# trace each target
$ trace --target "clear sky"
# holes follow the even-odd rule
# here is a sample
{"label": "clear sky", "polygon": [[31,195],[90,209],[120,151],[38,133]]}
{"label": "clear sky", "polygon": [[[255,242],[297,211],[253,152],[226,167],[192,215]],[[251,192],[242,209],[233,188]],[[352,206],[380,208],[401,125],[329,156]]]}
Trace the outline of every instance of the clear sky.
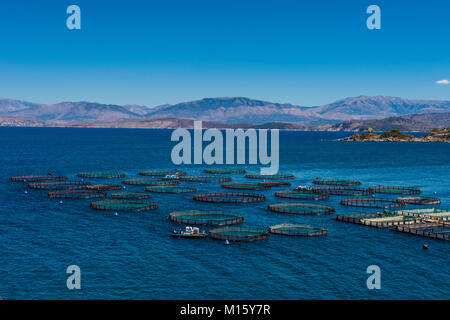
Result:
{"label": "clear sky", "polygon": [[[280,0],[101,0],[0,0],[0,97],[29,100],[34,102],[51,103],[80,100],[119,104],[141,104],[149,106],[199,99],[205,97],[240,96],[309,106],[325,104],[344,97],[361,95],[387,95],[407,98],[444,99],[450,100],[450,84],[436,84],[437,80],[450,79],[450,0],[389,0],[294,1]],[[66,26],[66,9],[71,3],[81,7],[81,30],[68,30]],[[381,7],[381,30],[368,30],[366,26],[366,9],[371,3]]]}

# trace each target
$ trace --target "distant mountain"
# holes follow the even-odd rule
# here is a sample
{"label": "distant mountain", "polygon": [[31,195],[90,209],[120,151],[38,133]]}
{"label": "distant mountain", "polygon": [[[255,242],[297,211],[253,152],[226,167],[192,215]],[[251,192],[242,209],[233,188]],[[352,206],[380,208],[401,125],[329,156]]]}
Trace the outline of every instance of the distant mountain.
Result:
{"label": "distant mountain", "polygon": [[11,112],[23,110],[31,108],[38,107],[40,104],[29,102],[17,100],[8,99],[4,99],[0,98],[0,114],[6,114]]}

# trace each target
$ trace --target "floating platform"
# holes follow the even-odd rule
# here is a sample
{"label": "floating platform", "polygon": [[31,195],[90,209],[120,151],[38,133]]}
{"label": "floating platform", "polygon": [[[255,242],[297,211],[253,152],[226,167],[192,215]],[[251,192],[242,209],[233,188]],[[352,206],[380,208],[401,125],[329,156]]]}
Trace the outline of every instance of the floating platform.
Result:
{"label": "floating platform", "polygon": [[392,194],[407,195],[418,194],[422,192],[419,188],[413,187],[393,186],[373,186],[368,189],[374,193],[387,194]]}
{"label": "floating platform", "polygon": [[327,229],[323,227],[313,225],[303,224],[294,224],[286,223],[284,224],[280,224],[269,227],[269,232],[275,234],[291,236],[304,236],[308,237],[315,236],[323,236],[329,233]]}
{"label": "floating platform", "polygon": [[247,190],[266,190],[271,189],[271,186],[268,186],[262,185],[258,183],[226,183],[221,185],[223,186],[221,187],[230,189]]}
{"label": "floating platform", "polygon": [[222,203],[246,203],[261,202],[266,200],[265,196],[261,194],[245,193],[206,193],[202,194],[197,194],[194,196],[194,200],[203,202]]}
{"label": "floating platform", "polygon": [[101,198],[106,197],[107,193],[103,191],[91,190],[85,189],[73,190],[69,190],[63,189],[65,190],[53,191],[49,192],[48,195],[50,198],[67,199],[86,199]]}
{"label": "floating platform", "polygon": [[260,240],[264,240],[269,238],[269,234],[267,229],[260,228],[240,227],[225,227],[221,228],[217,228],[210,231],[210,237],[214,239],[221,240],[248,242]]}
{"label": "floating platform", "polygon": [[157,204],[144,199],[142,200],[109,200],[99,201],[91,203],[91,208],[98,210],[119,211],[133,212],[140,211],[144,211],[153,210],[158,208]]}
{"label": "floating platform", "polygon": [[404,233],[415,235],[439,240],[450,241],[450,226],[445,225],[442,223],[435,223],[423,222],[421,223],[413,224],[411,225],[397,226],[392,230]]}
{"label": "floating platform", "polygon": [[186,172],[182,171],[174,170],[148,170],[150,171],[145,171],[139,172],[139,175],[146,176],[157,176],[161,177],[173,175],[182,176],[186,175]]}
{"label": "floating platform", "polygon": [[82,172],[77,174],[78,177],[92,179],[106,179],[121,178],[125,177],[125,174],[114,171],[97,171],[93,172]]}
{"label": "floating platform", "polygon": [[109,191],[120,190],[123,188],[122,185],[101,184],[100,184],[95,184],[97,185],[89,185],[85,187],[90,190],[105,191]]}
{"label": "floating platform", "polygon": [[186,176],[180,177],[181,182],[182,181],[191,182],[213,183],[216,182],[227,182],[232,180],[231,177],[221,176],[215,175],[217,176]]}
{"label": "floating platform", "polygon": [[69,179],[65,176],[61,176],[43,175],[32,175],[28,176],[16,176],[10,177],[11,181],[18,182],[31,182],[50,181],[64,181]]}
{"label": "floating platform", "polygon": [[321,192],[323,193],[316,192],[312,190],[296,190],[292,191],[277,191],[275,194],[276,197],[293,199],[304,200],[322,200],[327,199],[331,196],[330,195],[326,193]]}
{"label": "floating platform", "polygon": [[325,193],[330,195],[343,196],[368,196],[373,194],[373,191],[370,190],[366,188],[363,188],[351,186],[327,186],[325,187],[316,187],[312,188],[313,191],[321,193]]}
{"label": "floating platform", "polygon": [[398,202],[402,202],[406,204],[419,205],[439,205],[441,202],[441,200],[437,198],[421,197],[398,197],[397,200]]}
{"label": "floating platform", "polygon": [[190,193],[195,192],[198,190],[194,187],[186,186],[148,186],[147,188],[146,186],[146,191],[150,192],[161,193],[172,193],[176,194],[183,193]]}
{"label": "floating platform", "polygon": [[293,203],[282,203],[272,204],[268,206],[269,210],[280,213],[288,213],[304,215],[316,215],[331,214],[335,212],[335,209],[329,206],[317,204],[303,203],[295,202]]}
{"label": "floating platform", "polygon": [[246,170],[244,169],[232,168],[211,168],[209,169],[205,169],[204,172],[212,174],[242,174],[246,173]]}
{"label": "floating platform", "polygon": [[257,183],[260,185],[265,186],[276,187],[291,186],[291,184],[290,182],[282,181],[262,181]]}
{"label": "floating platform", "polygon": [[124,180],[123,183],[129,185],[146,185],[150,186],[157,185],[176,185],[180,183],[178,180],[173,180],[154,178],[136,178],[132,179]]}
{"label": "floating platform", "polygon": [[433,220],[437,220],[446,221],[450,220],[450,209],[445,209],[431,208],[429,209],[407,209],[397,210],[396,212],[401,215],[421,218],[425,218]]}
{"label": "floating platform", "polygon": [[152,197],[153,196],[149,193],[139,193],[125,192],[121,192],[119,193],[115,193],[111,194],[111,197],[114,199],[119,199],[123,200],[128,199],[147,199]]}
{"label": "floating platform", "polygon": [[340,204],[342,205],[355,207],[376,208],[386,209],[395,208],[400,208],[405,206],[405,203],[399,202],[398,203],[396,199],[387,199],[367,198],[355,198],[351,199],[345,199],[341,200]]}
{"label": "floating platform", "polygon": [[354,180],[333,179],[324,179],[316,178],[313,182],[314,184],[325,185],[344,186],[360,185],[361,183],[360,181]]}
{"label": "floating platform", "polygon": [[191,225],[214,226],[218,226],[238,224],[244,220],[241,214],[230,212],[215,210],[188,210],[184,211],[179,211],[170,213],[170,220],[178,223],[182,223]]}
{"label": "floating platform", "polygon": [[43,182],[29,183],[28,186],[31,189],[51,190],[72,189],[70,190],[77,189],[86,189],[90,184],[85,182],[77,181],[49,181],[47,182]]}
{"label": "floating platform", "polygon": [[377,212],[365,214],[366,213],[351,215],[337,215],[335,220],[339,221],[363,225],[380,228],[385,228],[393,226],[409,224],[413,224],[418,222],[421,220],[410,217],[403,216],[396,213],[390,212]]}
{"label": "floating platform", "polygon": [[251,179],[256,179],[275,180],[280,180],[293,179],[296,177],[292,174],[284,173],[281,173],[272,175],[256,174],[248,174],[244,176]]}

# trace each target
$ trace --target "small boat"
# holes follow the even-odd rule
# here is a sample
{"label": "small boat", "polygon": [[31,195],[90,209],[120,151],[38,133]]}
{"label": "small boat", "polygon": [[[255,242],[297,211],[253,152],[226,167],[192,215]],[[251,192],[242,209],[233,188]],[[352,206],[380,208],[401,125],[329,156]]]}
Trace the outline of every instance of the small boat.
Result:
{"label": "small boat", "polygon": [[209,235],[205,232],[200,232],[199,228],[195,227],[186,227],[185,231],[180,230],[179,232],[178,232],[174,230],[172,233],[172,237],[183,238],[205,238]]}
{"label": "small boat", "polygon": [[307,186],[301,185],[297,186],[295,189],[296,191],[300,191],[311,190],[311,186],[309,185]]}
{"label": "small boat", "polygon": [[179,177],[177,174],[173,174],[171,175],[167,175],[163,177],[166,179],[172,179],[176,180],[180,178]]}

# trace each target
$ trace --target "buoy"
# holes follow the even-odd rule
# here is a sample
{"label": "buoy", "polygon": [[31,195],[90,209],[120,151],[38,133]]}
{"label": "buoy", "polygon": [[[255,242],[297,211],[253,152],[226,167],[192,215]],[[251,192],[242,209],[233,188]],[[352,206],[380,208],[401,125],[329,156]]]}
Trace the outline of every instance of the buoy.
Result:
{"label": "buoy", "polygon": [[437,194],[437,192],[433,192],[433,194]]}
{"label": "buoy", "polygon": [[118,216],[118,213],[116,212],[113,214],[116,216]]}
{"label": "buoy", "polygon": [[63,203],[63,201],[61,199],[59,202],[59,205],[62,205]]}
{"label": "buoy", "polygon": [[423,249],[426,250],[428,249],[428,244],[423,244]]}
{"label": "buoy", "polygon": [[224,245],[229,245],[230,244],[228,240],[225,240]]}
{"label": "buoy", "polygon": [[26,190],[25,189],[24,194],[28,194],[28,191]]}
{"label": "buoy", "polygon": [[123,189],[126,189],[126,186],[123,186]]}

